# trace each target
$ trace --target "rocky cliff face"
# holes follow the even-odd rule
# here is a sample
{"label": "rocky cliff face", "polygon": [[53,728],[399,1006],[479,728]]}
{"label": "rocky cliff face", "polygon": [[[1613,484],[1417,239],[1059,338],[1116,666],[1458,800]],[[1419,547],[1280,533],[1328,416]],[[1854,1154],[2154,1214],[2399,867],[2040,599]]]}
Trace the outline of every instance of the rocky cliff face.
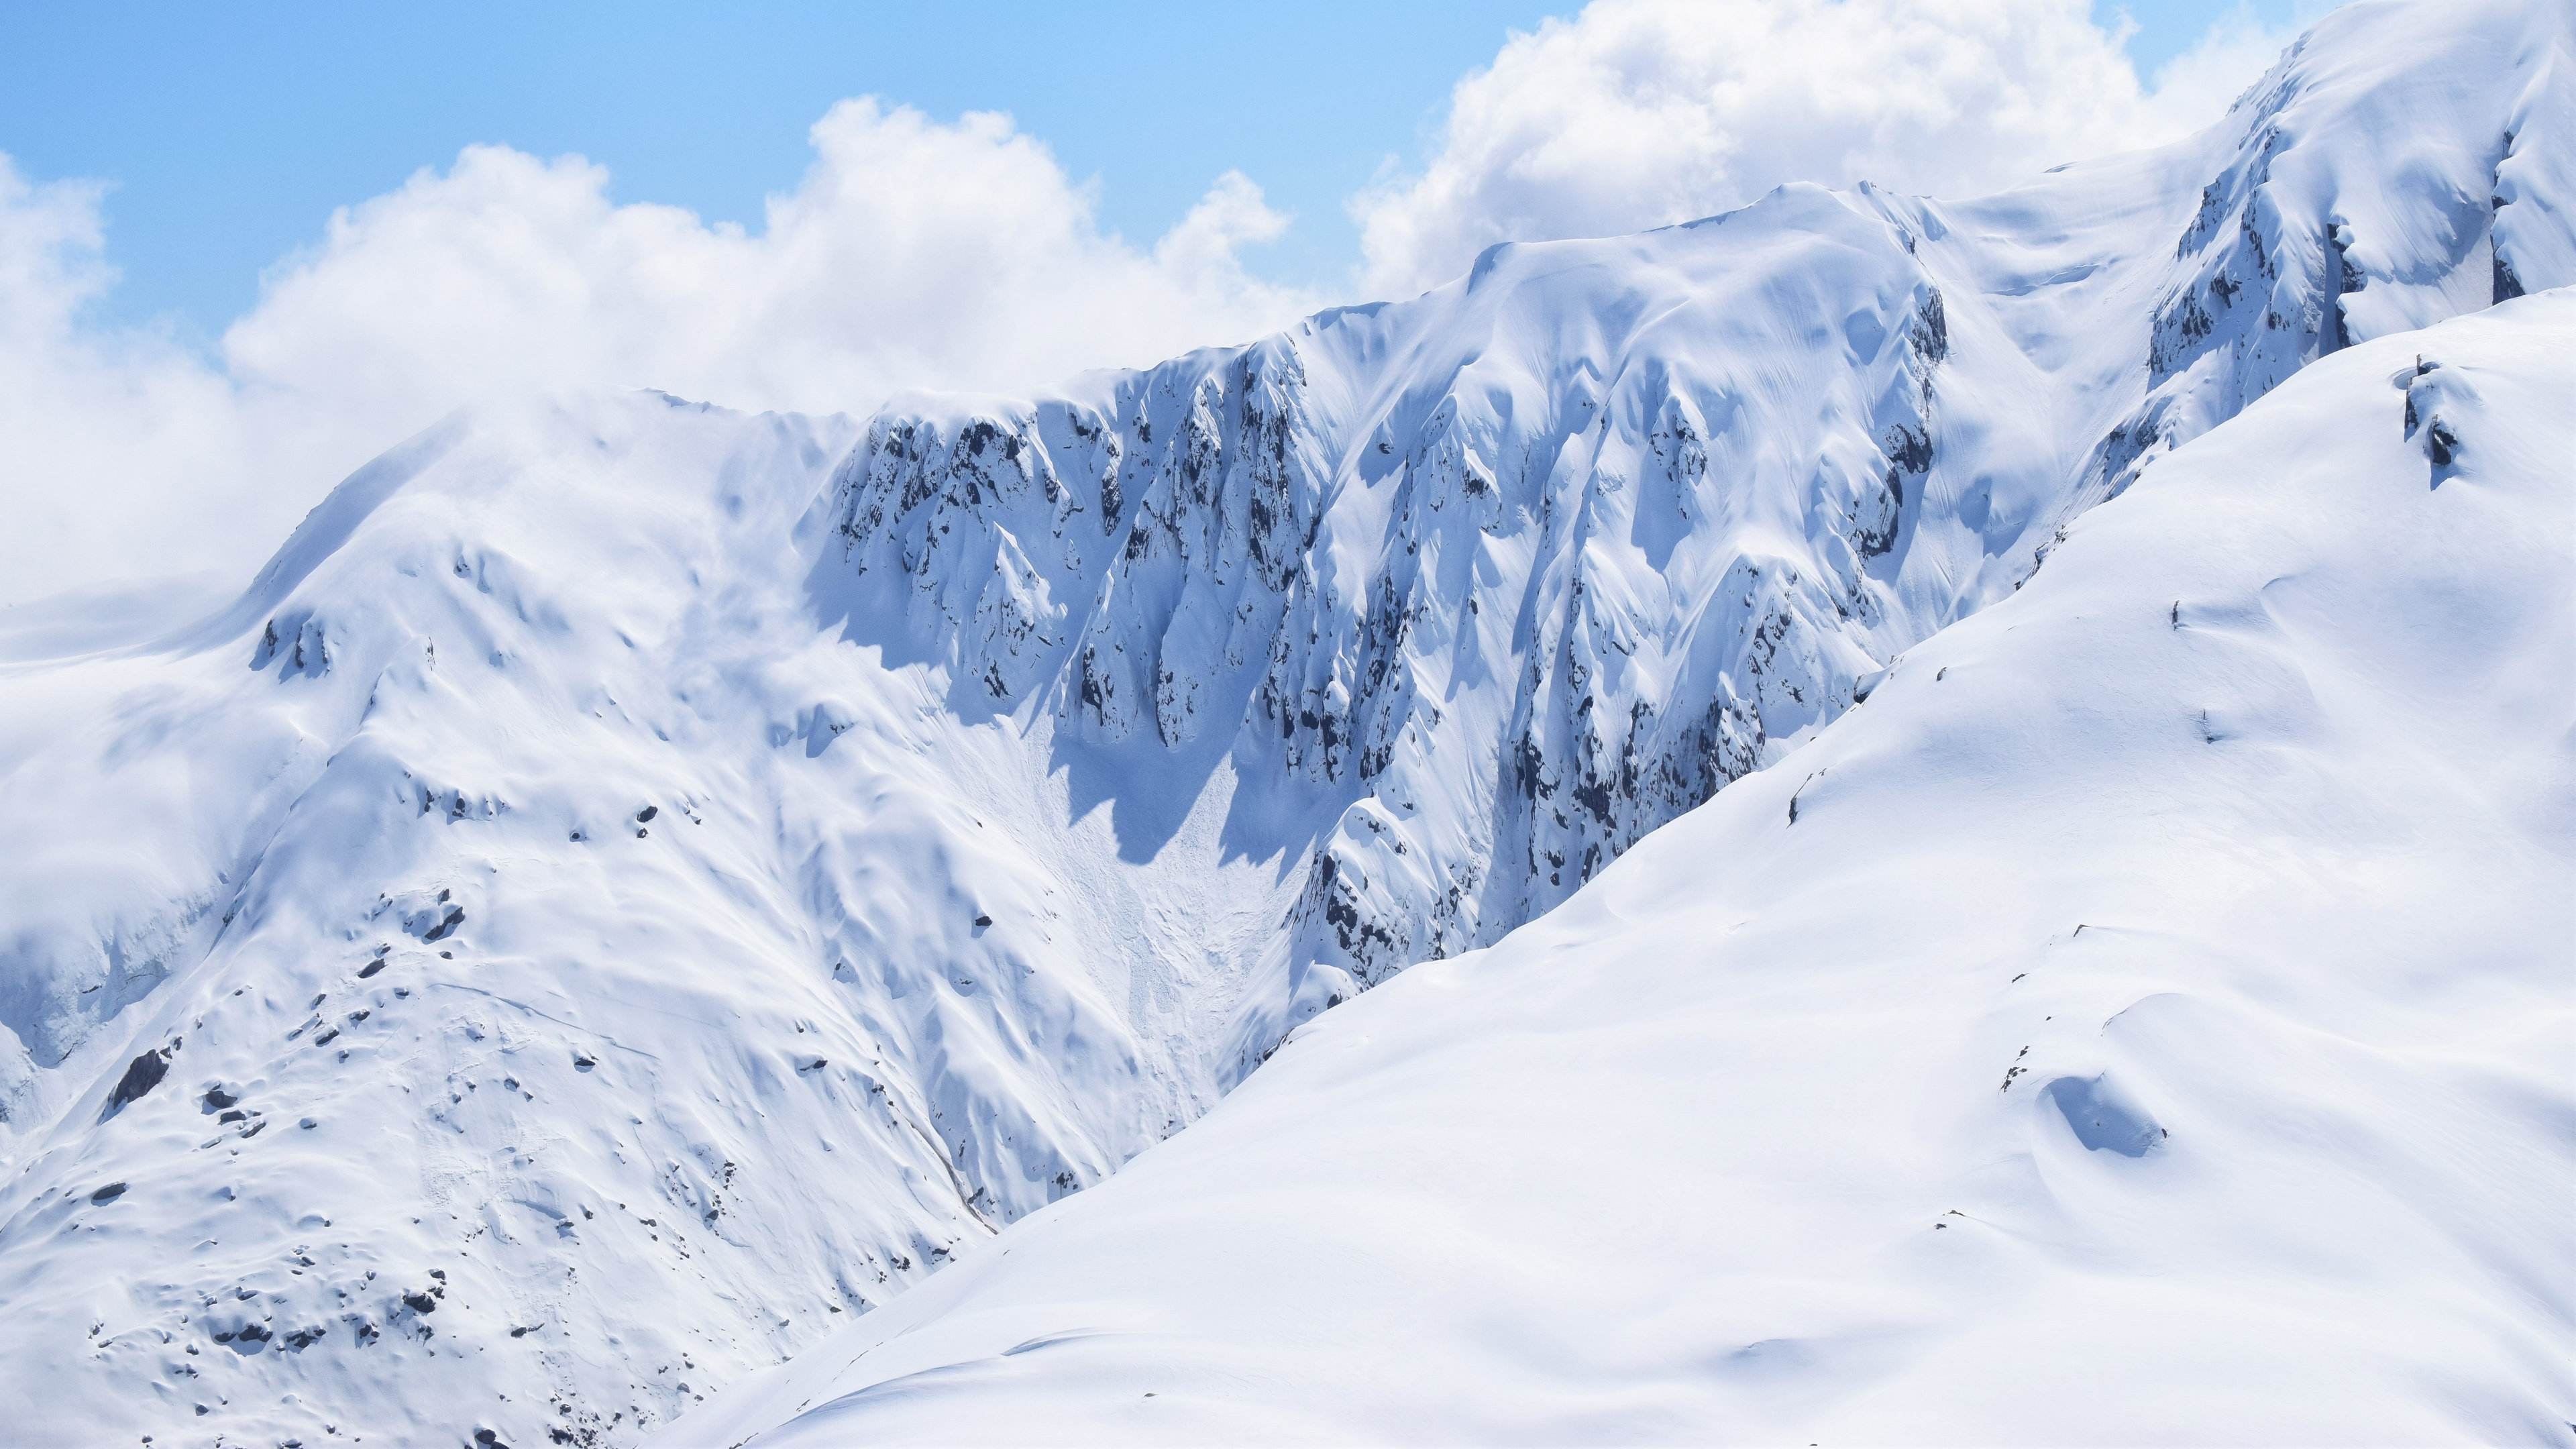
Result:
{"label": "rocky cliff face", "polygon": [[[1978,204],[1789,189],[1737,214],[1633,239],[1494,248],[1463,281],[1408,303],[1327,312],[1288,334],[1025,402],[903,405],[876,420],[833,484],[846,567],[899,590],[914,642],[986,710],[1040,715],[1085,742],[1144,751],[1227,737],[1238,771],[1302,777],[1337,801],[1341,817],[1311,848],[1264,985],[1242,1003],[1229,1071],[1244,1071],[1292,1023],[1410,963],[1480,946],[1553,905],[1630,845],[1845,710],[1905,647],[2016,586],[2043,561],[2064,522],[2330,350],[2483,306],[2539,277],[2576,277],[2564,216],[2569,84],[2539,25],[2426,38],[2400,57],[2352,44],[2296,47],[2210,132],[2188,146],[2061,174]],[[2350,142],[2423,109],[2442,116],[2402,157]]]}

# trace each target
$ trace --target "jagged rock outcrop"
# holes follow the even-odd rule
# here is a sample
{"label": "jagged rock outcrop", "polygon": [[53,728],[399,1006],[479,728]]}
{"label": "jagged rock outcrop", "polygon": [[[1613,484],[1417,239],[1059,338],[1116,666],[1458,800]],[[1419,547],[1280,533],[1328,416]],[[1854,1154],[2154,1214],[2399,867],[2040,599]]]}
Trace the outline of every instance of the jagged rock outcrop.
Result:
{"label": "jagged rock outcrop", "polygon": [[[2296,46],[2205,136],[2170,151],[2077,169],[1978,204],[1790,188],[1736,214],[1634,239],[1493,248],[1462,281],[1412,302],[1332,312],[1252,347],[1204,352],[1030,403],[915,399],[879,416],[834,483],[848,568],[910,579],[914,646],[1008,711],[1103,746],[1150,751],[1225,736],[1240,774],[1285,773],[1326,794],[1342,813],[1312,849],[1267,985],[1244,1002],[1231,1071],[1253,1063],[1289,1024],[1407,964],[1482,945],[1555,903],[1640,838],[1831,719],[1910,644],[2015,586],[2043,561],[2065,521],[2328,351],[2480,306],[2536,279],[2576,277],[2553,198],[2566,195],[2567,81],[2541,27],[2501,42],[2493,31],[2438,37],[2404,67]],[[2515,79],[2400,163],[2342,138],[2375,132],[2461,75],[2499,64]]]}

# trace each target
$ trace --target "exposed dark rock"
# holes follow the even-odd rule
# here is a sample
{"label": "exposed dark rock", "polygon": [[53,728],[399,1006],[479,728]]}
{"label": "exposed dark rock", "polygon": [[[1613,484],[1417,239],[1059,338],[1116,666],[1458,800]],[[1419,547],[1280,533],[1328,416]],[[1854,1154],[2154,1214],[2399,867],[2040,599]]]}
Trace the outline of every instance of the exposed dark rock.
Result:
{"label": "exposed dark rock", "polygon": [[111,1092],[102,1114],[102,1121],[117,1114],[127,1105],[151,1091],[167,1074],[169,1058],[175,1053],[177,1043],[141,1054],[134,1058]]}

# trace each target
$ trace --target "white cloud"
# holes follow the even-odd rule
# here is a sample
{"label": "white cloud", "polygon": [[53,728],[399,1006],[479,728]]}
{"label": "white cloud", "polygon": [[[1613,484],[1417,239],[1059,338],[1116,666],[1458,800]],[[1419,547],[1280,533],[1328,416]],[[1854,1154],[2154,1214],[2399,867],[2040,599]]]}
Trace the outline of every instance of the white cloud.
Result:
{"label": "white cloud", "polygon": [[1578,16],[1511,39],[1488,67],[1460,80],[1433,156],[1420,172],[1392,177],[1354,200],[1371,291],[1398,295],[1447,281],[1492,241],[1625,233],[1730,209],[1792,179],[1843,185],[1865,179],[1916,193],[1962,195],[1999,187],[2065,160],[2152,144],[2212,120],[2273,56],[2256,28],[2239,23],[2179,60],[2158,78],[2175,100],[2143,88],[2116,35],[2093,24],[2084,0],[1597,0]]}
{"label": "white cloud", "polygon": [[1156,260],[1176,276],[1231,289],[1237,265],[1234,253],[1242,246],[1274,240],[1286,231],[1291,218],[1266,206],[1260,188],[1239,171],[1229,171],[1155,247]]}
{"label": "white cloud", "polygon": [[[104,573],[149,574],[184,572],[191,568],[196,518],[171,519],[196,509],[195,479],[213,476],[226,493],[238,493],[253,473],[250,440],[229,385],[181,349],[154,332],[102,334],[83,326],[82,310],[112,286],[116,276],[103,260],[98,186],[86,183],[33,184],[0,154],[0,440],[0,598],[24,598],[92,580]],[[147,559],[130,566],[114,560],[115,535],[129,526],[154,540]]]}
{"label": "white cloud", "polygon": [[866,98],[838,104],[811,129],[815,160],[793,192],[772,198],[756,233],[666,206],[611,203],[603,167],[485,146],[332,217],[322,241],[269,272],[258,305],[224,332],[215,359],[198,358],[156,333],[85,328],[81,310],[110,286],[94,185],[29,183],[0,155],[0,436],[11,440],[0,492],[15,527],[0,531],[0,599],[205,565],[243,574],[340,475],[464,401],[499,392],[652,386],[743,407],[862,409],[902,387],[1026,389],[1092,365],[1149,362],[1196,345],[1247,339],[1289,321],[1315,299],[1249,277],[1235,254],[1287,225],[1249,180],[1231,172],[1156,246],[1141,249],[1101,230],[1088,192],[1004,116],[971,113],[952,125]]}
{"label": "white cloud", "polygon": [[425,386],[442,395],[495,386],[648,385],[743,406],[859,408],[900,387],[1028,387],[1091,364],[1150,361],[1193,344],[1250,337],[1289,318],[1309,299],[1254,282],[1235,261],[1235,249],[1285,226],[1247,179],[1230,174],[1149,254],[1099,231],[1090,199],[1044,148],[997,114],[969,114],[952,126],[863,98],[836,105],[811,131],[817,158],[795,191],[772,199],[756,235],[664,206],[610,204],[605,170],[574,157],[548,162],[502,148],[469,148],[453,167],[335,216],[324,244],[273,276],[258,309],[225,334],[223,352],[236,378],[312,390],[362,376],[371,394]]}
{"label": "white cloud", "polygon": [[[342,474],[457,405],[488,393],[650,386],[738,406],[861,410],[901,387],[1023,390],[1090,366],[1149,362],[1196,345],[1252,338],[1324,300],[1249,275],[1237,258],[1288,225],[1246,177],[1230,172],[1162,239],[1138,246],[1102,230],[1089,191],[1003,115],[970,113],[951,124],[867,97],[839,104],[813,126],[810,169],[750,230],[661,205],[612,203],[603,167],[484,146],[332,216],[320,241],[269,271],[259,300],[205,357],[150,329],[103,329],[84,313],[113,283],[94,184],[31,182],[0,154],[0,439],[0,603],[109,580],[211,568],[238,580]],[[2089,23],[2083,0],[1599,0],[1578,17],[1511,40],[1488,67],[1462,79],[1429,163],[1353,199],[1363,230],[1362,295],[1401,295],[1455,275],[1489,241],[1633,231],[1727,208],[1789,179],[1856,180],[1955,194],[2000,184],[2070,157],[2147,143],[2214,117],[2283,39],[2240,18],[2141,85],[2114,36]]]}
{"label": "white cloud", "polygon": [[[2262,24],[2249,9],[2241,7],[2219,20],[2189,49],[2157,68],[2152,81],[2151,107],[2169,130],[2187,130],[2219,116],[2243,90],[2263,73],[2296,36],[2298,29],[2275,29]],[[2301,28],[2331,6],[2307,3],[2301,7]]]}

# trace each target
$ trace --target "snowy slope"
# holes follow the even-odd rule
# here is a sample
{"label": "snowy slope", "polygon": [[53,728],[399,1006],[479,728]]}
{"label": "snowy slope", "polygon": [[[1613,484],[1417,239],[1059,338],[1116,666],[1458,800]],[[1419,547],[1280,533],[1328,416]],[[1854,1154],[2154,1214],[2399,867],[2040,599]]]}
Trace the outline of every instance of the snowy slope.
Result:
{"label": "snowy slope", "polygon": [[620,1443],[800,1347],[1180,1128],[1327,1003],[1530,922],[1655,829],[1816,736],[1884,680],[1913,678],[1926,641],[2034,579],[2065,525],[2320,356],[2576,278],[2576,68],[2563,4],[2342,10],[2201,138],[1964,204],[1792,188],[1731,216],[1635,238],[1496,249],[1451,287],[1031,400],[916,400],[868,421],[743,416],[658,396],[524,405],[450,420],[346,482],[235,602],[168,637],[57,615],[0,641],[0,1145],[0,1406],[38,1442],[435,1436]]}
{"label": "snowy slope", "polygon": [[2576,477],[2576,292],[2562,291],[2325,359],[2080,521],[2029,589],[1918,648],[1877,692],[1798,754],[1652,837],[1566,906],[1488,951],[1421,968],[1311,1024],[1201,1123],[782,1369],[763,1373],[675,1428],[671,1442],[781,1444],[1025,1442],[2557,1442],[2576,1404],[2566,1350],[2576,1326],[2576,1088],[2569,1061],[2576,922],[2576,701]]}
{"label": "snowy slope", "polygon": [[1158,864],[1120,873],[1106,823],[1085,825],[1000,737],[946,721],[924,689],[817,625],[806,578],[823,524],[799,528],[851,434],[848,422],[745,416],[643,397],[453,420],[344,486],[231,611],[178,640],[12,671],[0,708],[11,765],[0,793],[21,845],[6,871],[8,1071],[0,1107],[16,1137],[0,1212],[0,1269],[17,1425],[47,1443],[202,1427],[233,1440],[453,1428],[620,1439],[935,1267],[956,1245],[1107,1171],[1199,1107],[1186,1072],[1131,1005],[1120,947],[1207,950],[1230,915],[1266,928],[1283,907],[1187,837]]}

